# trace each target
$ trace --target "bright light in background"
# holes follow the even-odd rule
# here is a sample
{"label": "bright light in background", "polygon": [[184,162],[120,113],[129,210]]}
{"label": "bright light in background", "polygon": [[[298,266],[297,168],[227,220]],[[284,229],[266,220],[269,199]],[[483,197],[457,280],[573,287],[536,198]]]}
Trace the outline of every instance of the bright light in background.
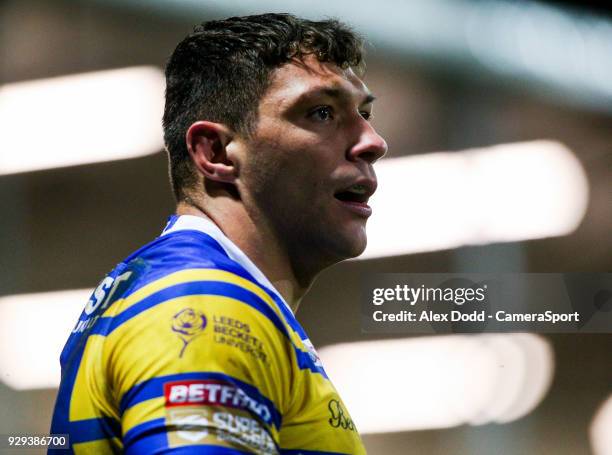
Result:
{"label": "bright light in background", "polygon": [[496,359],[496,378],[493,393],[487,397],[487,404],[468,422],[473,425],[481,425],[489,422],[506,423],[516,420],[526,415],[533,410],[545,395],[549,388],[552,380],[554,367],[552,347],[542,337],[531,334],[499,334],[482,337],[482,344],[488,349],[492,350]]}
{"label": "bright light in background", "polygon": [[0,298],[0,380],[13,389],[20,390],[58,387],[61,373],[59,359],[63,347],[81,312],[91,293],[91,289],[76,290],[9,296]]}
{"label": "bright light in background", "polygon": [[153,67],[134,67],[122,69],[66,76],[11,84],[0,86],[0,156],[0,174],[5,174],[136,157],[163,150],[163,136],[161,122],[163,112],[165,80],[162,71]]}
{"label": "bright light in background", "polygon": [[174,14],[191,19],[202,14],[204,9],[216,17],[279,11],[285,11],[309,18],[338,17],[360,30],[376,48],[404,52],[412,57],[431,59],[446,64],[460,63],[471,72],[490,69],[492,74],[523,82],[521,86],[539,95],[552,95],[561,103],[575,103],[607,111],[611,111],[612,89],[612,22],[607,18],[588,13],[538,2],[521,2],[502,0],[473,1],[469,0],[383,0],[376,2],[360,2],[357,9],[353,0],[311,0],[307,2],[294,0],[243,0],[239,2],[183,0],[91,0],[107,5],[111,2],[122,6],[131,5],[164,15]]}
{"label": "bright light in background", "polygon": [[570,233],[578,227],[586,211],[588,202],[588,181],[580,163],[570,150],[560,143],[552,141],[535,141],[525,143],[507,144],[458,152],[436,153],[383,160],[376,165],[379,187],[371,202],[375,214],[368,222],[368,246],[361,259],[454,248],[464,245],[515,241],[565,235]]}
{"label": "bright light in background", "polygon": [[[612,25],[608,19],[585,13],[579,14],[543,3],[536,2],[484,1],[467,11],[465,26],[467,44],[473,56],[480,64],[493,70],[536,82],[550,91],[551,87],[565,88],[569,99],[583,100],[605,109],[612,95],[612,85],[606,76],[612,68]],[[560,96],[565,90],[559,90]]]}
{"label": "bright light in background", "polygon": [[319,353],[326,369],[348,408],[361,433],[374,433],[446,428],[468,423],[478,425],[491,422],[504,423],[515,420],[531,412],[542,400],[550,386],[554,368],[553,352],[547,341],[537,334],[514,334],[459,335],[337,344],[322,348]]}
{"label": "bright light in background", "polygon": [[610,396],[598,410],[591,424],[589,431],[590,440],[594,455],[612,455],[612,396]]}

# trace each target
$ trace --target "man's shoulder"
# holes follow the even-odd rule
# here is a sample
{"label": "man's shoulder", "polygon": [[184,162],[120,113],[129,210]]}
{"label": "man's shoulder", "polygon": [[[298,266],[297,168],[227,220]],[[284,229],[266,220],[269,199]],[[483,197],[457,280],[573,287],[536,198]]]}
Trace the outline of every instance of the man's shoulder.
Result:
{"label": "man's shoulder", "polygon": [[217,270],[241,276],[246,278],[246,272],[242,266],[230,258],[216,240],[204,233],[196,231],[179,231],[163,235],[137,250],[120,263],[117,267],[133,271],[137,279],[132,289],[141,287],[172,274],[193,270]]}
{"label": "man's shoulder", "polygon": [[[161,302],[182,296],[215,295],[246,303],[254,309],[273,319],[280,325],[282,317],[272,313],[279,313],[272,293],[250,275],[242,265],[230,258],[216,240],[204,233],[193,231],[177,231],[160,237],[136,251],[117,266],[110,276],[124,276],[129,282],[116,297],[119,305],[114,311],[123,312],[128,307],[134,307],[140,310],[154,306],[156,301]],[[147,300],[147,306],[139,302]]]}
{"label": "man's shoulder", "polygon": [[183,268],[222,265],[232,262],[218,242],[210,236],[202,232],[189,230],[183,230],[165,234],[145,245],[126,258],[123,262],[128,263],[134,260],[144,261],[151,265],[151,268],[173,270],[177,270]]}
{"label": "man's shoulder", "polygon": [[[103,286],[100,291],[112,296],[99,307],[100,318],[93,328],[93,333],[105,336],[108,352],[124,351],[126,340],[140,339],[148,348],[156,343],[175,343],[176,333],[181,334],[180,328],[169,332],[169,327],[201,320],[215,323],[217,339],[227,330],[230,342],[233,334],[244,338],[232,324],[243,326],[252,331],[247,341],[255,343],[254,333],[258,334],[257,340],[263,340],[281,350],[290,339],[290,334],[278,305],[269,291],[249,275],[239,264],[224,256],[223,250],[215,251],[215,245],[210,245],[204,235],[177,233],[163,236],[132,254],[102,281]],[[206,331],[213,334],[213,328]]]}

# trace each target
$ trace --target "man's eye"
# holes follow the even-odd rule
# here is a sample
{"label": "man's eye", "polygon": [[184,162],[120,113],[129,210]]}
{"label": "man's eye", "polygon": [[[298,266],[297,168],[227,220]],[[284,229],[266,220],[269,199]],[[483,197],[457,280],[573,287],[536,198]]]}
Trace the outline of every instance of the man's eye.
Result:
{"label": "man's eye", "polygon": [[321,106],[310,112],[309,116],[319,121],[327,121],[333,119],[333,110],[331,106]]}
{"label": "man's eye", "polygon": [[370,121],[372,118],[372,113],[368,111],[360,111],[360,115],[367,121]]}

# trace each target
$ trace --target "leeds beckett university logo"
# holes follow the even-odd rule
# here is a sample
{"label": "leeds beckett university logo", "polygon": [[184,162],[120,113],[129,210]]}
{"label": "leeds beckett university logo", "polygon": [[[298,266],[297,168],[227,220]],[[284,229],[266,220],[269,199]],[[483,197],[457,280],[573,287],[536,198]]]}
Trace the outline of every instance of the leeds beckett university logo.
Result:
{"label": "leeds beckett university logo", "polygon": [[202,312],[196,311],[190,308],[185,308],[174,315],[172,322],[172,330],[177,333],[184,344],[178,357],[182,357],[187,344],[203,331],[206,326],[207,322],[205,315]]}

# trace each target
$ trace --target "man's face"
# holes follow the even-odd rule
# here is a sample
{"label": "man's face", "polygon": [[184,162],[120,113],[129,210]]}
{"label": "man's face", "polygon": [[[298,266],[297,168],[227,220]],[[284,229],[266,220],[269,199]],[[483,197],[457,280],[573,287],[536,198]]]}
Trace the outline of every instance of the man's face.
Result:
{"label": "man's face", "polygon": [[372,164],[386,152],[387,144],[374,130],[368,120],[371,115],[373,98],[362,81],[349,69],[344,70],[331,63],[322,63],[309,55],[302,61],[284,65],[272,74],[271,85],[260,103],[256,130],[249,141],[240,170],[241,190],[245,204],[258,223],[264,223],[284,245],[293,261],[312,262],[312,268],[322,262],[326,265],[360,254],[366,247],[366,222],[371,213],[367,200],[376,189],[376,180]]}

